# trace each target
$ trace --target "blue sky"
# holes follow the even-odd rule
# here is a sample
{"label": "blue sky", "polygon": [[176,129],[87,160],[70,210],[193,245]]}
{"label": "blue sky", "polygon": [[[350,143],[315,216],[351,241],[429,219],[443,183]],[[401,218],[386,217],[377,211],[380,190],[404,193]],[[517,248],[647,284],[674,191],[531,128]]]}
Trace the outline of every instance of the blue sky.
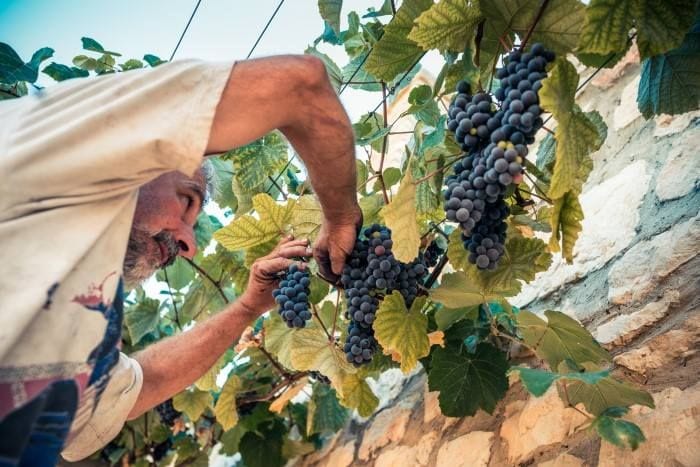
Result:
{"label": "blue sky", "polygon": [[[127,58],[140,58],[146,53],[152,53],[165,59],[169,57],[197,0],[125,0],[106,2],[79,0],[0,0],[0,41],[8,43],[26,60],[39,47],[49,46],[56,50],[54,60],[60,63],[70,63],[72,57],[82,52],[80,38],[86,36],[94,38],[109,50],[121,52]],[[200,7],[175,58],[194,57],[215,60],[230,60],[244,58],[280,0],[202,0]],[[286,0],[253,55],[260,56],[287,53],[302,53],[322,31],[323,24],[318,13],[317,0]],[[342,98],[353,120],[375,106],[379,99],[376,94],[347,90]],[[343,25],[346,26],[346,16],[351,8],[361,13],[371,6],[379,8],[383,0],[346,0],[342,15]],[[320,49],[333,57],[341,67],[345,64],[345,55],[341,47],[321,45]],[[42,78],[41,84],[50,85],[53,80]]]}

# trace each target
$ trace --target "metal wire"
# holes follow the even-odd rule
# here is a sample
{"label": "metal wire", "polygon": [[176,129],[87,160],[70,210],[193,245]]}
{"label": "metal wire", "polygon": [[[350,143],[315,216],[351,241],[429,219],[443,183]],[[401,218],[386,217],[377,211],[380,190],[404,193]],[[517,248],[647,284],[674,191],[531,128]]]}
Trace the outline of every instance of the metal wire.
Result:
{"label": "metal wire", "polygon": [[195,6],[185,27],[182,32],[174,49],[168,61],[172,61],[189,27],[193,19],[197,12],[202,0],[198,0]]}

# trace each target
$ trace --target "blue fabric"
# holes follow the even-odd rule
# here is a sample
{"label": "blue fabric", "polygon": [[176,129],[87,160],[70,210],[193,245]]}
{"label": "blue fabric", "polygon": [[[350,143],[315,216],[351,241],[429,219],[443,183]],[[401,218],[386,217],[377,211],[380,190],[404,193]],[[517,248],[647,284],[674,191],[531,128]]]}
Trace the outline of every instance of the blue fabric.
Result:
{"label": "blue fabric", "polygon": [[[10,413],[0,421],[0,467],[19,466],[30,466],[34,467],[53,466],[57,464],[72,422],[78,407],[78,386],[75,380],[69,379],[53,382],[39,395],[23,406]],[[96,387],[95,407],[110,377],[110,371],[116,364],[119,358],[118,344],[120,339],[123,313],[123,287],[120,280],[113,303],[107,305],[103,303],[88,308],[103,314],[108,323],[102,340],[89,356],[88,362],[94,366],[87,385]]]}

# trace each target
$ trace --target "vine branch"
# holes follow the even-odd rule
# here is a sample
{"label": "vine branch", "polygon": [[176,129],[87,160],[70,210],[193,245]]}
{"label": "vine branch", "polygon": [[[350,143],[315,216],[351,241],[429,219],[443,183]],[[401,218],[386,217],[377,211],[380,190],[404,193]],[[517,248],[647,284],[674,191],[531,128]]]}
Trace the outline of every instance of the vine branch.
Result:
{"label": "vine branch", "polygon": [[192,260],[189,257],[184,259],[199,273],[204,277],[208,279],[216,288],[223,299],[225,303],[229,304],[229,300],[226,296],[221,287],[219,282],[214,280],[209,274]]}
{"label": "vine branch", "polygon": [[520,46],[520,50],[523,51],[532,34],[537,24],[540,20],[543,15],[546,8],[550,0],[543,0],[538,11],[534,20],[527,32]]}

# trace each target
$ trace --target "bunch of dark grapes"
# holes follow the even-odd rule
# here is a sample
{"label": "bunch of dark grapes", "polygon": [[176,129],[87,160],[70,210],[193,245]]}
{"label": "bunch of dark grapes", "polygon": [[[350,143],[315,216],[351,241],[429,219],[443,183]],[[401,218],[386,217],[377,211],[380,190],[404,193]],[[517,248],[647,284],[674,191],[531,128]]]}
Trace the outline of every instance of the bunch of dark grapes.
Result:
{"label": "bunch of dark grapes", "polygon": [[423,283],[424,279],[428,272],[428,270],[423,259],[423,255],[419,255],[414,261],[408,264],[401,264],[399,278],[399,285],[398,289],[404,299],[406,305],[409,309],[418,294],[419,285]]}
{"label": "bunch of dark grapes", "polygon": [[310,278],[307,270],[300,270],[296,264],[292,264],[288,269],[284,278],[280,281],[279,288],[273,290],[273,296],[275,300],[279,305],[279,313],[286,323],[288,327],[303,328],[312,315],[309,309],[308,297],[310,293],[309,287],[310,283]]}
{"label": "bunch of dark grapes", "polygon": [[401,265],[394,257],[392,252],[393,242],[391,239],[391,231],[386,227],[374,224],[364,230],[364,234],[367,239],[368,245],[368,253],[367,258],[368,264],[366,270],[367,278],[366,282],[369,287],[379,289],[385,289],[389,292],[397,288],[397,280],[401,270]]}
{"label": "bunch of dark grapes", "polygon": [[349,259],[344,268],[341,278],[341,283],[344,288],[348,306],[346,313],[346,318],[354,322],[361,327],[368,328],[374,320],[378,303],[378,299],[371,293],[367,283],[368,275],[367,271],[368,265],[368,241],[361,238],[358,238]]}
{"label": "bunch of dark grapes", "polygon": [[169,399],[156,406],[156,410],[162,423],[167,426],[172,427],[174,423],[182,414],[174,408],[172,399]]}
{"label": "bunch of dark grapes", "polygon": [[495,269],[504,251],[505,234],[506,228],[504,221],[510,212],[503,200],[509,185],[522,183],[524,162],[528,153],[527,144],[534,142],[534,135],[543,125],[538,92],[546,75],[546,65],[555,59],[554,53],[545,49],[541,44],[535,44],[526,54],[517,49],[509,54],[505,67],[496,72],[502,86],[493,94],[500,103],[499,109],[495,108],[487,94],[479,93],[470,98],[470,85],[465,82],[458,83],[456,97],[448,110],[448,129],[454,132],[455,139],[465,152],[461,160],[454,164],[452,174],[446,178],[445,207],[447,220],[460,224],[465,248],[469,249],[469,261],[480,269]]}
{"label": "bunch of dark grapes", "polygon": [[354,322],[351,322],[348,329],[348,333],[343,349],[346,355],[347,361],[357,366],[371,362],[372,358],[377,347],[377,343],[374,337],[371,327],[367,328],[358,325]]}

